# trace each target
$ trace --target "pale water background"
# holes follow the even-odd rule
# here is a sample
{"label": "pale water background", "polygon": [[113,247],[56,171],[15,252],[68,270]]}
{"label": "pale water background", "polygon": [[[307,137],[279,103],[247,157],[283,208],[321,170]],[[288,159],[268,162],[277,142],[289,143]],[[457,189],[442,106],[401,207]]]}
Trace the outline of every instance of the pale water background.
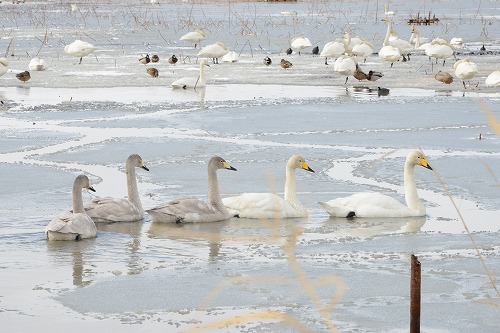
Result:
{"label": "pale water background", "polygon": [[[349,29],[374,41],[379,50],[384,33],[383,4],[372,1],[275,3],[215,3],[79,2],[77,11],[72,13],[68,1],[0,4],[2,28],[1,50],[9,49],[10,71],[0,79],[0,173],[0,321],[5,332],[46,331],[170,332],[185,331],[238,316],[251,320],[213,331],[247,332],[298,331],[277,320],[248,317],[250,313],[277,311],[291,315],[313,331],[328,330],[294,265],[295,258],[324,304],[334,295],[339,296],[330,316],[339,332],[408,332],[410,254],[416,254],[422,263],[422,332],[499,332],[500,323],[497,296],[447,194],[434,173],[417,167],[417,185],[428,210],[425,218],[331,220],[316,202],[362,191],[379,191],[403,200],[402,173],[405,154],[420,147],[449,190],[495,280],[500,266],[499,138],[488,125],[484,107],[500,118],[500,91],[484,86],[484,77],[499,67],[500,5],[494,1],[418,1],[411,4],[389,3],[396,12],[395,27],[405,39],[410,33],[404,19],[411,13],[431,11],[443,20],[438,26],[420,27],[422,36],[463,37],[465,44],[458,57],[469,55],[481,69],[466,92],[459,80],[446,87],[433,79],[433,69],[424,55],[415,55],[409,63],[396,63],[393,69],[373,55],[362,68],[384,71],[384,79],[368,85],[338,76],[321,58],[313,58],[309,51],[287,57],[295,66],[286,72],[277,65],[292,36],[302,32],[320,47]],[[74,242],[47,242],[42,231],[53,216],[71,207],[71,185],[76,175],[86,173],[100,196],[125,196],[124,162],[130,153],[139,153],[151,171],[138,170],[139,189],[146,209],[178,196],[206,196],[206,161],[214,154],[224,157],[238,172],[219,171],[219,185],[224,196],[245,192],[283,191],[285,161],[293,154],[302,154],[316,173],[297,171],[299,196],[310,212],[309,218],[269,222],[239,218],[211,224],[153,225],[148,216],[140,223],[100,224],[97,239]],[[206,71],[208,86],[204,91],[172,91],[168,85],[178,77],[197,74],[196,52],[191,45],[178,41],[179,36],[200,26],[210,35],[203,44],[220,40],[242,55],[237,63],[213,65]],[[99,49],[80,64],[62,52],[63,46],[77,38],[94,43]],[[46,72],[32,72],[32,79],[24,85],[14,78],[39,50],[50,66]],[[159,79],[150,78],[137,60],[143,53],[160,54]],[[171,67],[165,60],[173,53],[186,59]],[[391,89],[388,96],[377,96],[377,85]],[[275,63],[265,68],[261,59],[269,53]],[[493,53],[476,55],[482,44]],[[452,58],[443,69],[451,72]],[[95,195],[84,192],[85,201]],[[47,45],[39,49],[46,35]]]}

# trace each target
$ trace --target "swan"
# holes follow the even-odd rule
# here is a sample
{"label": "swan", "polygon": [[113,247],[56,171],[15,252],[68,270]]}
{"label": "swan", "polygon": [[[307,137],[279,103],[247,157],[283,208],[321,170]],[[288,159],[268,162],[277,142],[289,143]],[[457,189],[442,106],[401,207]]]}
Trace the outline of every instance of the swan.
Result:
{"label": "swan", "polygon": [[31,60],[29,64],[29,69],[33,71],[44,71],[46,68],[46,63],[44,59],[37,57],[36,57],[32,59]]}
{"label": "swan", "polygon": [[298,50],[299,56],[301,50],[311,47],[312,45],[310,41],[307,37],[301,36],[299,36],[292,39],[290,44],[292,48]]}
{"label": "swan", "polygon": [[392,29],[392,24],[390,19],[384,18],[384,20],[388,22],[388,25],[386,35],[383,43],[383,47],[380,49],[379,53],[379,57],[385,61],[391,62],[391,69],[392,67],[394,62],[399,60],[401,58],[401,54],[399,49],[389,44],[389,39],[390,33]]}
{"label": "swan", "polygon": [[298,155],[293,155],[288,160],[286,166],[286,177],[285,182],[284,199],[273,193],[245,193],[238,196],[228,197],[223,199],[224,205],[233,213],[243,218],[285,218],[306,217],[308,214],[307,210],[303,207],[298,198],[296,192],[296,180],[295,169],[303,169],[310,172],[314,172],[307,164],[304,158]]}
{"label": "swan", "polygon": [[455,47],[461,47],[463,44],[463,39],[459,37],[455,37],[451,39],[449,43]]}
{"label": "swan", "polygon": [[196,29],[196,30],[189,32],[184,35],[180,37],[180,40],[188,41],[189,42],[194,43],[194,47],[196,48],[197,44],[199,44],[202,40],[206,39],[206,35],[205,32],[199,29]]}
{"label": "swan", "polygon": [[209,67],[208,61],[204,59],[200,63],[200,67],[199,76],[197,77],[187,77],[179,79],[173,82],[171,85],[174,89],[177,88],[181,88],[185,89],[190,88],[202,88],[206,86],[206,84],[204,74],[204,67],[207,66]]}
{"label": "swan", "polygon": [[335,41],[332,41],[325,44],[320,54],[321,57],[325,57],[325,65],[328,65],[327,60],[329,58],[337,58],[346,52],[345,45],[340,39],[336,39]]}
{"label": "swan", "polygon": [[352,51],[351,51],[353,55],[363,58],[365,63],[367,57],[373,54],[373,45],[370,43],[366,41],[362,41],[362,42],[358,44],[353,46]]}
{"label": "swan", "polygon": [[206,46],[202,48],[198,54],[199,57],[205,57],[210,58],[212,59],[214,64],[218,63],[218,58],[222,57],[228,53],[228,48],[224,43],[220,42],[216,42],[214,43]]}
{"label": "swan", "polygon": [[466,89],[465,80],[469,80],[476,76],[478,69],[476,63],[472,62],[467,58],[465,59],[459,60],[453,65],[455,76],[456,76],[460,79],[461,79],[465,89]]}
{"label": "swan", "polygon": [[[393,33],[396,38],[393,39],[389,41],[389,44],[399,49],[400,52],[403,58],[403,62],[409,61],[410,59],[410,53],[414,51],[415,51],[415,47],[408,41],[399,38],[396,32],[394,30]],[[412,35],[414,35],[414,32],[412,32]]]}
{"label": "swan", "polygon": [[223,203],[219,192],[217,174],[217,169],[223,169],[236,171],[236,169],[228,164],[225,160],[217,156],[213,156],[208,163],[208,201],[195,198],[182,198],[171,201],[146,211],[151,217],[153,222],[168,223],[199,222],[214,222],[228,219],[233,216],[226,208]]}
{"label": "swan", "polygon": [[496,70],[489,74],[487,78],[485,80],[485,85],[488,86],[500,86],[500,70]]}
{"label": "swan", "polygon": [[149,169],[145,166],[141,157],[136,154],[131,154],[128,158],[125,165],[127,182],[128,198],[123,198],[101,197],[95,198],[90,201],[85,208],[86,213],[92,218],[94,222],[132,222],[142,220],[144,216],[144,212],[139,195],[137,184],[135,168],[141,168],[149,172]]}
{"label": "swan", "polygon": [[45,233],[48,240],[77,240],[96,237],[97,231],[95,224],[91,218],[85,213],[82,196],[82,189],[85,188],[95,192],[94,188],[91,185],[87,176],[83,175],[78,175],[74,181],[72,191],[72,211],[66,212],[63,213],[51,220],[45,229]]}
{"label": "swan", "polygon": [[350,56],[346,55],[343,55],[336,59],[334,63],[334,71],[335,71],[344,76],[346,76],[346,79],[344,84],[346,84],[350,75],[353,75],[356,70],[356,63]]}
{"label": "swan", "polygon": [[392,197],[378,193],[360,193],[354,194],[348,197],[335,199],[325,202],[318,202],[332,217],[399,217],[422,216],[426,214],[425,208],[418,196],[415,180],[414,167],[419,165],[431,170],[433,169],[427,162],[423,154],[418,151],[413,151],[406,158],[404,169],[404,180],[405,198],[407,206]]}
{"label": "swan", "polygon": [[80,57],[80,61],[79,64],[81,64],[83,57],[95,51],[96,49],[98,49],[91,44],[80,40],[76,40],[70,44],[65,46],[64,48],[64,52],[69,55],[71,56]]}
{"label": "swan", "polygon": [[453,78],[451,74],[447,73],[448,72],[439,71],[439,72],[435,74],[435,79],[446,84],[450,84],[453,82]]}
{"label": "swan", "polygon": [[7,59],[3,57],[0,57],[0,77],[4,75],[7,71],[9,66],[9,63]]}
{"label": "swan", "polygon": [[232,51],[228,51],[228,53],[227,53],[222,57],[222,61],[225,62],[237,62],[238,60],[238,54],[236,52]]}
{"label": "swan", "polygon": [[436,58],[436,63],[438,59],[443,59],[443,67],[445,64],[445,60],[453,56],[455,52],[455,48],[450,44],[443,39],[439,38],[435,38],[425,49],[425,52],[429,57]]}

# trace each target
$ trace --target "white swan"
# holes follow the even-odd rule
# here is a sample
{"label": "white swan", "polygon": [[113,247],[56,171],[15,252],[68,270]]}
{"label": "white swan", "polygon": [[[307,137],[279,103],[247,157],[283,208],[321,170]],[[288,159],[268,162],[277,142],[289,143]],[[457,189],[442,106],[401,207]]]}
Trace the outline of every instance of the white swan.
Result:
{"label": "white swan", "polygon": [[203,200],[195,198],[182,198],[171,201],[146,211],[151,217],[153,222],[168,223],[201,222],[214,222],[228,219],[233,216],[226,208],[222,202],[218,186],[217,169],[237,170],[220,157],[214,156],[208,161],[208,200]]}
{"label": "white swan", "polygon": [[325,202],[318,202],[332,217],[351,217],[355,216],[362,217],[397,217],[424,216],[426,212],[425,208],[418,196],[415,180],[414,167],[419,165],[432,170],[430,166],[423,155],[417,151],[413,151],[406,158],[404,169],[404,180],[405,198],[407,206],[401,203],[392,197],[378,193],[358,193],[348,197],[335,199]]}
{"label": "white swan", "polygon": [[126,176],[127,182],[128,198],[123,198],[101,197],[95,198],[89,202],[85,208],[86,213],[96,222],[132,222],[142,220],[144,216],[144,212],[138,192],[135,168],[140,168],[149,171],[140,156],[136,154],[131,154],[126,161]]}
{"label": "white swan", "polygon": [[88,177],[84,175],[78,175],[73,183],[72,194],[72,211],[66,212],[63,213],[51,220],[45,229],[45,233],[48,240],[77,240],[96,237],[97,233],[96,227],[92,219],[85,213],[82,196],[82,189],[85,188],[95,192],[89,181]]}
{"label": "white swan", "polygon": [[8,71],[9,63],[7,59],[3,57],[0,57],[0,77],[2,76]]}
{"label": "white swan", "polygon": [[64,52],[69,55],[71,56],[80,57],[80,65],[83,57],[95,51],[96,49],[98,49],[91,44],[80,40],[76,40],[70,44],[65,46],[64,48]]}
{"label": "white swan", "polygon": [[32,59],[31,60],[29,64],[29,69],[33,71],[43,71],[47,68],[46,63],[44,59],[37,57],[36,57]]}
{"label": "white swan", "polygon": [[336,39],[335,41],[332,41],[325,44],[320,54],[321,57],[325,57],[325,65],[328,65],[327,60],[329,58],[337,58],[346,52],[345,46],[344,42],[340,39]]}
{"label": "white swan", "polygon": [[311,47],[312,45],[310,41],[307,37],[301,36],[300,36],[293,38],[291,41],[291,47],[297,50],[298,50],[299,56],[301,50]]}
{"label": "white swan", "polygon": [[477,65],[473,62],[466,58],[467,59],[462,59],[457,61],[453,66],[455,75],[456,76],[460,79],[461,79],[464,87],[466,90],[465,80],[469,80],[476,76],[478,69]]}
{"label": "white swan", "polygon": [[180,40],[188,41],[189,42],[194,43],[194,47],[196,48],[197,44],[199,44],[202,40],[206,39],[206,35],[204,31],[197,29],[196,30],[189,32],[184,35],[180,37]]}
{"label": "white swan", "polygon": [[[400,52],[403,58],[403,62],[405,62],[410,59],[410,53],[415,51],[415,47],[408,41],[402,39],[398,37],[397,32],[393,31],[393,35],[397,38],[395,38],[389,41],[389,44],[399,49]],[[412,35],[413,37],[414,33],[412,30]],[[411,41],[411,36],[410,39]]]}
{"label": "white swan", "polygon": [[372,55],[373,53],[373,46],[370,42],[366,41],[362,41],[362,42],[358,44],[353,46],[352,50],[352,54],[358,57],[363,57],[365,63],[367,57]]}
{"label": "white swan", "polygon": [[399,49],[389,44],[389,38],[392,28],[392,23],[390,19],[384,18],[384,20],[388,22],[388,25],[386,35],[383,43],[383,47],[380,49],[379,53],[379,57],[385,61],[387,61],[391,63],[391,69],[392,67],[394,62],[399,61],[400,57],[401,59],[401,54]]}
{"label": "white swan", "polygon": [[350,56],[346,55],[341,56],[335,60],[334,65],[334,71],[335,71],[341,75],[346,76],[346,79],[344,84],[346,84],[350,75],[353,75],[356,70],[356,63]]}
{"label": "white swan", "polygon": [[445,61],[449,58],[455,54],[455,48],[445,40],[441,38],[436,38],[425,48],[425,52],[429,57],[436,58],[436,63],[439,59],[443,59],[443,66],[445,65]]}
{"label": "white swan", "polygon": [[485,85],[488,86],[500,86],[500,70],[496,70],[489,74],[487,78],[485,80]]}
{"label": "white swan", "polygon": [[229,52],[228,48],[224,43],[220,42],[216,42],[214,43],[206,46],[201,49],[198,54],[199,57],[204,57],[211,58],[214,64],[218,63],[218,58],[222,57],[228,53]]}
{"label": "white swan", "polygon": [[237,53],[233,51],[228,51],[228,53],[223,56],[222,59],[223,62],[237,62],[239,57]]}
{"label": "white swan", "polygon": [[296,192],[296,179],[295,170],[300,168],[310,172],[314,172],[307,164],[304,158],[298,155],[293,155],[288,161],[286,165],[286,174],[284,198],[272,193],[247,193],[237,196],[225,198],[223,200],[224,205],[233,213],[243,218],[283,218],[306,217],[308,214],[307,209],[303,207],[298,198]]}
{"label": "white swan", "polygon": [[203,59],[200,63],[199,77],[187,77],[179,79],[173,82],[171,85],[174,89],[177,88],[187,89],[188,88],[202,88],[206,86],[206,84],[204,74],[204,67],[207,66],[209,67],[207,60]]}

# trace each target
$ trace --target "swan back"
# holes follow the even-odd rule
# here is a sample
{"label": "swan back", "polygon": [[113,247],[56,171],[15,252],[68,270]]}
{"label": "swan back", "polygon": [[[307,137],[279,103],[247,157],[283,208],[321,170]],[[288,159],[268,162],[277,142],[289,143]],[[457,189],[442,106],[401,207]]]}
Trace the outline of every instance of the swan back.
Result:
{"label": "swan back", "polygon": [[97,48],[92,45],[92,44],[79,40],[75,40],[74,42],[64,47],[64,52],[69,55],[78,57],[82,57],[87,55],[95,51]]}
{"label": "swan back", "polygon": [[9,64],[8,60],[4,57],[0,57],[0,76],[2,76],[7,72],[9,65]]}
{"label": "swan back", "polygon": [[500,86],[500,70],[496,70],[488,75],[488,76],[485,80],[485,85],[488,86]]}

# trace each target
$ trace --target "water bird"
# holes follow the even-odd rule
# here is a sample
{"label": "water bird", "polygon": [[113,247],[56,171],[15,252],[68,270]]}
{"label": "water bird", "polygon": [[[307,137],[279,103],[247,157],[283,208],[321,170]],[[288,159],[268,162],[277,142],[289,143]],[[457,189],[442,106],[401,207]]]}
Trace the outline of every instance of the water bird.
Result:
{"label": "water bird", "polygon": [[372,81],[376,81],[384,76],[381,72],[375,71],[370,70],[367,75],[367,80]]}
{"label": "water bird", "polygon": [[449,43],[455,47],[459,47],[462,46],[463,42],[463,39],[459,37],[455,37],[451,39]]}
{"label": "water bird", "polygon": [[390,90],[388,88],[384,88],[378,87],[377,89],[377,93],[379,97],[381,96],[385,96],[389,95]]}
{"label": "water bird", "polygon": [[291,55],[293,51],[292,48],[288,48],[286,51],[287,56],[288,55]]}
{"label": "water bird", "polygon": [[78,6],[75,4],[71,4],[71,10],[72,12],[76,12],[78,10]]}
{"label": "water bird", "polygon": [[356,69],[352,75],[353,75],[353,77],[360,81],[367,80],[367,74],[362,71],[358,64],[356,64]]}
{"label": "water bird", "polygon": [[334,65],[334,71],[344,76],[346,76],[346,79],[344,84],[346,84],[348,80],[348,77],[353,74],[356,70],[356,63],[350,56],[346,55],[341,56],[335,60]]}
{"label": "water bird", "polygon": [[93,238],[97,236],[97,229],[93,221],[85,212],[82,195],[82,189],[88,189],[91,191],[95,192],[95,190],[91,185],[87,176],[83,175],[78,175],[74,181],[72,189],[72,211],[62,213],[50,221],[45,230],[45,234],[48,240],[52,241],[67,240],[79,240],[89,238]]}
{"label": "water bird", "polygon": [[[409,42],[398,37],[398,35],[396,31],[392,30],[391,32],[393,36],[395,36],[396,37],[390,40],[389,39],[389,44],[399,49],[401,55],[403,59],[402,61],[405,62],[410,60],[410,53],[415,51],[415,49],[414,45]],[[412,30],[412,35],[414,35],[414,33]]]}
{"label": "water bird", "polygon": [[264,57],[263,63],[268,66],[272,64],[272,61],[270,57],[269,56],[265,56],[267,57]]}
{"label": "water bird", "polygon": [[0,77],[4,75],[8,70],[9,64],[8,60],[4,57],[0,57]]}
{"label": "water bird", "polygon": [[484,44],[483,44],[479,51],[479,54],[482,55],[483,55],[487,53],[487,51]]}
{"label": "water bird", "polygon": [[307,210],[301,203],[298,198],[296,191],[296,170],[301,169],[315,173],[308,165],[305,159],[298,155],[293,155],[287,161],[286,166],[284,198],[272,193],[246,193],[236,196],[224,198],[222,201],[232,214],[236,214],[240,217],[249,218],[283,218],[306,217],[308,214]]}
{"label": "water bird", "polygon": [[200,66],[199,75],[198,77],[187,77],[179,79],[173,82],[171,85],[174,88],[181,88],[185,89],[190,88],[202,88],[206,86],[204,74],[204,70],[205,66],[209,66],[209,65],[206,59],[205,59],[200,62]]}
{"label": "water bird", "polygon": [[436,38],[426,47],[425,52],[429,57],[434,58],[438,61],[438,59],[443,59],[443,66],[445,65],[445,61],[449,58],[455,54],[455,48],[445,40],[441,38]]}
{"label": "water bird", "polygon": [[91,217],[94,222],[133,222],[141,220],[144,218],[144,212],[138,191],[136,175],[136,168],[140,168],[149,171],[149,170],[145,165],[142,158],[137,154],[131,154],[127,159],[125,165],[127,189],[127,198],[100,197],[92,199],[86,206],[85,209],[86,214]]}
{"label": "water bird", "polygon": [[476,76],[478,69],[477,65],[473,62],[467,58],[465,59],[459,60],[455,63],[453,67],[455,76],[462,80],[463,85],[466,90],[465,80],[469,80]]}
{"label": "water bird", "polygon": [[312,50],[312,55],[315,56],[319,54],[319,46],[315,46]]}
{"label": "water bird", "polygon": [[362,41],[362,42],[353,46],[351,53],[356,56],[359,57],[363,58],[365,63],[367,57],[373,54],[373,46],[370,42],[366,41]]}
{"label": "water bird", "polygon": [[151,62],[151,60],[149,54],[146,54],[146,55],[140,58],[139,61],[142,64],[147,64]]}
{"label": "water bird", "polygon": [[23,82],[30,80],[31,76],[29,71],[24,71],[17,74],[16,73],[16,78]]}
{"label": "water bird", "polygon": [[500,70],[496,70],[489,74],[487,78],[485,80],[485,85],[488,86],[500,86]]}
{"label": "water bird", "polygon": [[158,60],[160,60],[158,55],[155,54],[151,56],[151,62],[156,63],[160,61]]}
{"label": "water bird", "polygon": [[152,68],[147,68],[146,70],[149,75],[153,77],[157,77],[159,76],[159,72],[158,69],[151,67]]}
{"label": "water bird", "polygon": [[297,50],[300,56],[300,51],[307,48],[311,47],[312,45],[310,41],[307,37],[301,36],[299,36],[292,39],[290,44],[292,48]]}
{"label": "water bird", "polygon": [[434,75],[436,80],[446,84],[450,84],[453,82],[453,78],[452,75],[447,72],[440,71]]}
{"label": "water bird", "polygon": [[33,57],[35,58],[32,58],[28,66],[31,71],[44,71],[46,68],[46,62],[44,59],[37,57]]}
{"label": "water bird", "polygon": [[199,43],[203,40],[206,39],[206,35],[205,32],[199,29],[196,29],[196,30],[189,32],[184,35],[180,37],[180,40],[188,41],[189,42],[194,43],[194,48],[196,48]]}
{"label": "water bird", "polygon": [[176,64],[178,62],[178,58],[174,55],[173,54],[170,58],[169,56],[168,62],[171,64]]}
{"label": "water bird", "polygon": [[336,59],[340,56],[346,52],[344,42],[339,39],[334,40],[336,41],[332,41],[325,44],[320,54],[321,57],[325,57],[325,65],[328,65],[327,59],[332,58]]}
{"label": "water bird", "polygon": [[401,58],[401,54],[399,49],[391,45],[390,46],[389,39],[390,33],[392,29],[392,23],[390,19],[384,18],[384,21],[388,21],[388,25],[386,35],[383,43],[383,47],[380,49],[379,53],[379,57],[383,60],[391,63],[391,68],[393,67],[393,63],[397,61]]}
{"label": "water bird", "polygon": [[217,170],[221,169],[237,171],[234,167],[230,166],[222,157],[214,156],[208,161],[208,200],[204,200],[196,198],[184,198],[176,199],[148,210],[147,211],[154,223],[214,222],[228,219],[234,216],[227,210],[222,201],[219,190],[217,175]]}
{"label": "water bird", "polygon": [[281,67],[285,69],[289,68],[293,66],[291,62],[287,60],[283,59],[281,59],[280,64]]}
{"label": "water bird", "polygon": [[214,43],[206,46],[202,48],[198,54],[199,57],[204,57],[211,58],[214,64],[218,64],[218,58],[222,57],[229,52],[228,48],[224,43],[220,42],[216,42]]}
{"label": "water bird", "polygon": [[354,194],[347,197],[334,199],[326,202],[318,202],[332,217],[400,217],[423,216],[426,214],[425,207],[418,196],[415,179],[415,175],[414,170],[416,165],[432,170],[426,159],[420,151],[412,151],[406,158],[404,168],[404,184],[406,205],[389,196],[378,193],[366,192]]}
{"label": "water bird", "polygon": [[65,46],[64,48],[64,52],[69,55],[71,56],[80,57],[80,61],[79,64],[83,63],[82,62],[83,57],[90,54],[96,50],[97,48],[92,45],[92,44],[80,40],[76,40],[70,44]]}
{"label": "water bird", "polygon": [[228,51],[222,58],[221,60],[224,62],[231,62],[231,63],[239,61],[238,60],[238,54],[236,52],[232,51]]}

